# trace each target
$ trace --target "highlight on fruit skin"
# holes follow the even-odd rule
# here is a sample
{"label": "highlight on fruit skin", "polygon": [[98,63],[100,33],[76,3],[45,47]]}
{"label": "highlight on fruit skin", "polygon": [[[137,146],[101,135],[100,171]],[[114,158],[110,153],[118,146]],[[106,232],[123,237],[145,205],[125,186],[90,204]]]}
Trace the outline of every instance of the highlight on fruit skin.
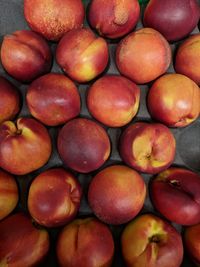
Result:
{"label": "highlight on fruit skin", "polygon": [[50,71],[52,63],[52,56],[50,48],[48,44],[44,38],[40,35],[35,32],[28,30],[20,30],[10,34],[4,36],[3,41],[1,47],[1,61],[3,66],[9,75],[22,82],[26,83],[30,82],[36,78]]}
{"label": "highlight on fruit skin", "polygon": [[39,33],[48,40],[55,41],[59,41],[64,35],[66,33],[74,29],[81,28],[83,25],[85,14],[84,6],[81,0],[61,0],[57,1],[47,0],[24,0],[24,12],[25,18],[30,28],[34,31]]}
{"label": "highlight on fruit skin", "polygon": [[[63,267],[73,267],[77,266],[82,267],[94,267],[98,266],[111,267],[114,255],[114,242],[111,231],[108,226],[104,224],[95,218],[91,217],[88,217],[83,219],[77,219],[72,222],[64,227],[61,231],[58,237],[56,247],[56,251],[59,264]],[[76,244],[76,246],[73,245]]]}
{"label": "highlight on fruit skin", "polygon": [[102,36],[112,39],[118,38],[123,36],[133,30],[137,23],[139,19],[140,13],[140,8],[139,4],[137,0],[106,0],[108,1],[100,0],[92,0],[89,7],[88,19],[91,26]]}

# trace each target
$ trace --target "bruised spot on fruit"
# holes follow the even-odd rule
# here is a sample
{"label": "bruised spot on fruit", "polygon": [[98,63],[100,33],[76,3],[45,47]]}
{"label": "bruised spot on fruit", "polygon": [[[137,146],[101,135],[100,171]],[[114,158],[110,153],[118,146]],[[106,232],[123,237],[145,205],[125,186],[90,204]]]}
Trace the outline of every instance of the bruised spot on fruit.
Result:
{"label": "bruised spot on fruit", "polygon": [[115,18],[114,19],[114,23],[116,23],[118,25],[122,25],[126,24],[129,18],[129,13],[127,9],[125,8],[124,4],[124,0],[117,0],[116,3],[116,5],[114,9],[114,14]]}

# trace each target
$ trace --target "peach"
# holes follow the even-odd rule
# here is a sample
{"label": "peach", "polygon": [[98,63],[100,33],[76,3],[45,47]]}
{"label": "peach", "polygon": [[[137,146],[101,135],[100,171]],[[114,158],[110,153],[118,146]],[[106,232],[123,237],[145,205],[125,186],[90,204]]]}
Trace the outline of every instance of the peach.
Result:
{"label": "peach", "polygon": [[41,36],[36,33],[32,31],[24,30],[20,30],[22,31],[17,31],[10,35],[6,35],[3,40],[1,48],[1,61],[3,66],[8,73],[10,75],[16,79],[25,82],[29,82],[42,75],[50,71],[52,58],[51,52],[50,48],[45,40]]}
{"label": "peach", "polygon": [[169,220],[177,223],[183,225],[191,225],[195,224],[200,223],[200,176],[197,174],[185,169],[177,168],[170,168],[162,172],[156,177],[152,181],[150,185],[150,189],[152,201],[156,209],[164,216]]}
{"label": "peach", "polygon": [[139,84],[143,84],[151,81],[155,79],[164,73],[165,73],[169,66],[171,61],[171,50],[169,44],[161,34],[155,30],[150,28],[143,28],[130,34],[126,37],[118,44],[116,52],[116,63],[120,73],[129,78],[135,82]]}
{"label": "peach", "polygon": [[200,103],[199,99],[200,95],[200,91],[199,88],[192,80],[185,76],[180,74],[166,74],[158,79],[152,86],[149,92],[148,97],[148,108],[150,113],[153,118],[165,124],[170,127],[184,127],[190,124],[199,117]]}
{"label": "peach", "polygon": [[108,227],[94,218],[86,218],[84,219],[78,219],[67,225],[61,232],[58,238],[56,249],[57,253],[58,260],[61,267],[95,267],[100,266],[107,267],[111,267],[113,257],[114,253],[114,243],[111,232]]}
{"label": "peach", "polygon": [[186,251],[188,252],[191,258],[198,267],[200,264],[200,245],[199,247],[200,241],[200,224],[198,224],[186,228],[184,235],[184,242]]}
{"label": "peach", "polygon": [[200,17],[200,10],[198,0],[150,0],[145,10],[144,17],[144,26],[151,27],[157,30],[162,34],[163,34],[168,41],[176,41],[181,39],[190,33],[196,27]]}
{"label": "peach", "polygon": [[77,88],[75,84],[68,78],[61,74],[51,73],[43,76],[34,81],[29,87],[27,93],[26,98],[29,110],[32,115],[37,119],[49,126],[55,126],[66,123],[69,120],[79,115],[80,111],[80,96]]}
{"label": "peach", "polygon": [[37,176],[33,181],[31,185],[29,190],[28,201],[28,208],[31,215],[36,222],[47,227],[55,227],[63,225],[67,223],[73,219],[76,215],[78,211],[80,205],[81,193],[81,188],[78,182],[72,174],[68,172],[61,168],[55,168],[46,171]]}
{"label": "peach", "polygon": [[95,82],[90,88],[88,92],[87,99],[87,105],[90,112],[94,118],[98,120],[102,123],[108,126],[113,127],[120,127],[125,125],[131,121],[138,111],[140,98],[140,88],[135,84],[129,80],[121,76],[113,75],[106,75]]}
{"label": "peach", "polygon": [[43,35],[46,39],[54,41],[58,41],[65,33],[73,29],[82,27],[84,19],[85,13],[83,4],[81,0],[59,0],[55,1],[49,0],[24,0],[24,14],[27,21],[31,29]]}
{"label": "peach", "polygon": [[200,57],[200,34],[195,34],[197,35],[193,35],[187,39],[182,43],[178,49],[175,60],[175,66],[176,72],[185,75],[191,79],[199,85],[200,85]]}
{"label": "peach", "polygon": [[7,120],[14,119],[20,109],[20,96],[19,92],[12,83],[11,83],[6,79],[5,78],[0,76],[0,119],[0,123],[1,123]]}
{"label": "peach", "polygon": [[1,170],[0,171],[0,220],[4,219],[4,218],[12,212],[16,206],[18,202],[18,187],[16,182],[13,176]]}
{"label": "peach", "polygon": [[175,156],[176,144],[175,139],[173,135],[167,127],[161,124],[151,123],[138,122],[131,125],[122,133],[120,140],[120,144],[119,148],[121,157],[125,163],[139,171],[147,173],[154,174],[166,169],[170,166],[173,161]]}
{"label": "peach", "polygon": [[51,154],[51,140],[47,130],[42,124],[33,119],[29,118],[19,118],[16,123],[9,121],[4,122],[0,126],[0,167],[13,174],[19,175],[23,175],[31,172],[43,166],[48,160]]}
{"label": "peach", "polygon": [[70,121],[66,123],[59,133],[57,142],[58,146],[58,151],[64,163],[70,168],[79,172],[86,173],[93,171],[97,169],[104,164],[104,163],[108,158],[110,154],[110,141],[108,136],[105,130],[98,124],[90,120],[82,118],[78,118]]}
{"label": "peach", "polygon": [[49,236],[47,231],[43,229],[38,229],[34,227],[29,217],[21,213],[16,214],[11,216],[0,222],[0,267],[19,267],[36,266],[43,260],[47,253],[49,249]]}
{"label": "peach", "polygon": [[122,234],[121,242],[122,246],[122,251],[127,267],[180,267],[183,257],[183,246],[181,236],[170,224],[163,220],[158,217],[151,214],[146,214],[140,216],[128,224],[125,228]]}
{"label": "peach", "polygon": [[109,167],[108,167],[98,173],[93,179],[89,187],[88,196],[89,203],[93,211],[97,217],[105,223],[118,225],[119,224],[123,224],[129,221],[137,215],[143,206],[146,194],[146,187],[144,182],[141,176],[137,172],[126,166],[120,165],[114,165]]}
{"label": "peach", "polygon": [[107,65],[109,57],[108,46],[106,42],[103,38],[98,37],[94,36],[96,35],[88,28],[73,30],[66,34],[64,36],[59,43],[56,52],[56,59],[58,63],[65,73],[73,79],[81,83],[87,82],[93,79],[103,72]]}
{"label": "peach", "polygon": [[140,8],[139,4],[137,0],[123,0],[125,1],[117,0],[106,0],[108,1],[100,0],[93,0],[90,5],[88,17],[90,23],[92,27],[96,29],[100,35],[113,39],[114,38],[122,37],[124,35],[130,32],[136,25],[139,19],[140,12]]}

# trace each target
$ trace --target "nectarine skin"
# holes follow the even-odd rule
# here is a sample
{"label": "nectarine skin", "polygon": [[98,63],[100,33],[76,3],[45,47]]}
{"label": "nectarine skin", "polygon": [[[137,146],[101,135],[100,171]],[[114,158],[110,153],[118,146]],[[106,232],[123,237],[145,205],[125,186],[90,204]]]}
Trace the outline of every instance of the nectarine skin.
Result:
{"label": "nectarine skin", "polygon": [[111,224],[121,224],[125,223],[129,221],[137,215],[143,206],[146,194],[146,187],[144,182],[141,176],[137,172],[126,166],[120,165],[115,165],[106,168],[98,173],[93,179],[89,187],[88,196],[88,200],[91,207],[96,216],[101,220],[106,223]]}
{"label": "nectarine skin", "polygon": [[4,218],[12,212],[16,206],[18,201],[18,187],[16,182],[13,176],[1,170],[0,171],[0,220],[4,219]]}
{"label": "nectarine skin", "polygon": [[57,41],[67,32],[73,29],[77,28],[81,28],[83,24],[85,13],[83,4],[81,0],[58,0],[54,1],[48,0],[24,0],[24,14],[27,21],[29,25],[34,31],[39,33],[43,35],[47,39],[53,41]]}
{"label": "nectarine skin", "polygon": [[15,86],[11,84],[8,80],[3,77],[0,77],[0,119],[0,123],[4,122],[2,121],[10,120],[14,119],[17,113],[19,112],[20,108],[20,95],[18,91],[15,87]]}
{"label": "nectarine skin", "polygon": [[49,236],[47,231],[42,229],[36,229],[33,225],[30,218],[25,215],[21,213],[16,214],[11,216],[0,222],[0,266],[5,267],[19,267],[36,266],[43,260],[47,253],[49,249]]}
{"label": "nectarine skin", "polygon": [[191,258],[198,267],[200,264],[200,245],[199,247],[200,241],[200,224],[197,224],[186,228],[184,234],[184,241],[185,247]]}
{"label": "nectarine skin", "polygon": [[192,80],[185,76],[180,74],[165,74],[153,83],[153,84],[149,91],[147,102],[149,111],[152,117],[170,127],[184,127],[190,124],[199,117],[200,103],[200,90],[198,86]]}
{"label": "nectarine skin", "polygon": [[151,81],[155,79],[164,73],[165,73],[169,66],[171,61],[171,49],[168,43],[162,35],[157,31],[153,29],[149,28],[143,28],[132,33],[127,36],[118,44],[116,52],[116,63],[119,70],[121,74],[129,78],[138,84],[143,84]]}
{"label": "nectarine skin", "polygon": [[71,221],[76,215],[79,209],[82,191],[80,186],[78,182],[74,176],[70,173],[61,168],[55,168],[46,171],[37,176],[33,181],[30,187],[28,198],[28,208],[31,215],[36,222],[47,227],[55,227],[63,225]]}
{"label": "nectarine skin", "polygon": [[137,123],[130,125],[121,135],[119,148],[120,154],[122,158],[125,163],[139,171],[147,173],[154,174],[166,169],[170,166],[174,159],[175,155],[176,145],[175,138],[167,127],[161,124],[155,123],[149,123],[137,122]]}
{"label": "nectarine skin", "polygon": [[59,133],[58,138],[57,144],[59,153],[64,163],[70,168],[79,172],[86,173],[93,171],[97,169],[104,164],[104,163],[108,158],[110,154],[110,141],[108,136],[105,130],[98,124],[90,120],[82,118],[78,118],[70,121],[66,123]]}
{"label": "nectarine skin", "polygon": [[61,74],[51,73],[41,77],[36,80],[29,86],[26,97],[27,103],[31,114],[37,119],[49,126],[55,126],[66,123],[69,120],[79,115],[80,111],[80,96],[77,88],[75,84],[68,78]]}
{"label": "nectarine skin", "polygon": [[145,10],[144,17],[144,24],[146,27],[150,27],[154,28],[160,32],[169,41],[176,41],[186,36],[196,27],[200,17],[200,10],[199,5],[197,0],[150,0]]}
{"label": "nectarine skin", "polygon": [[93,0],[90,5],[88,17],[90,23],[92,27],[96,29],[100,35],[107,37],[112,39],[121,37],[126,34],[130,32],[135,26],[139,18],[140,12],[140,8],[139,4],[137,0],[123,0],[125,1],[117,0],[106,0],[108,1],[100,0]]}
{"label": "nectarine skin", "polygon": [[122,251],[127,267],[180,267],[183,257],[183,246],[181,236],[170,224],[156,216],[151,214],[146,214],[140,216],[128,224],[125,228],[122,234],[121,242],[122,246]]}
{"label": "nectarine skin", "polygon": [[188,170],[179,168],[170,168],[160,173],[156,178],[151,181],[150,188],[151,196],[153,204],[158,211],[169,220],[177,223],[183,225],[191,225],[195,224],[200,223],[200,176],[197,174]]}
{"label": "nectarine skin", "polygon": [[63,36],[57,47],[56,54],[56,59],[58,63],[65,73],[69,76],[74,80],[83,83],[87,82],[93,79],[103,72],[107,65],[109,57],[108,46],[106,42],[103,38],[97,37],[96,38],[95,34],[88,28],[73,30]]}
{"label": "nectarine skin", "polygon": [[50,71],[52,58],[51,52],[50,48],[44,38],[38,34],[32,31],[26,30],[20,30],[22,31],[17,31],[10,35],[6,35],[3,40],[1,48],[1,61],[3,66],[8,73],[14,78],[23,82],[29,82],[42,75]]}
{"label": "nectarine skin", "polygon": [[87,105],[90,112],[92,116],[104,124],[111,127],[120,127],[125,125],[131,121],[138,111],[140,98],[140,88],[135,84],[129,80],[124,77],[115,75],[106,75],[101,78],[94,83],[90,88],[87,95]]}
{"label": "nectarine skin", "polygon": [[114,243],[111,232],[107,226],[94,218],[87,218],[85,219],[78,219],[67,225],[61,232],[58,238],[56,249],[57,253],[58,260],[61,267],[98,267],[96,266],[111,267],[112,261],[114,254]]}
{"label": "nectarine skin", "polygon": [[30,118],[19,118],[16,123],[9,121],[4,122],[0,126],[0,167],[13,174],[19,175],[23,175],[31,172],[43,166],[48,160],[51,154],[52,147],[51,144],[51,140],[47,130],[43,125],[34,119]]}
{"label": "nectarine skin", "polygon": [[175,66],[176,72],[185,75],[191,79],[199,85],[200,85],[200,34],[195,34],[186,39],[180,46],[177,51],[177,52],[175,60]]}

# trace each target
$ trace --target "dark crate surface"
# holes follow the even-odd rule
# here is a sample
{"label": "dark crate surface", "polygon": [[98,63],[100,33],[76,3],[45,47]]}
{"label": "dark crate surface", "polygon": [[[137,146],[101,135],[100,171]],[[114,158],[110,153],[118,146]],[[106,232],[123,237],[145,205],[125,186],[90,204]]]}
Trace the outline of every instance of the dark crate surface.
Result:
{"label": "dark crate surface", "polygon": [[[172,166],[185,167],[200,173],[200,118],[189,126],[181,129],[171,129],[177,142],[177,147],[176,156]],[[23,0],[0,0],[0,37],[2,42],[3,36],[17,30],[28,29],[28,26],[24,18],[23,11]],[[44,167],[26,176],[17,177],[20,190],[20,201],[18,206],[14,212],[22,210],[28,213],[26,204],[28,191],[31,182],[39,173],[52,167],[62,166],[62,162],[57,152],[56,143],[58,131],[61,127],[48,128],[48,129],[52,138],[53,152],[49,161]],[[114,128],[108,128],[103,126],[108,132],[112,145],[112,151],[109,160],[99,169],[102,169],[106,166],[114,164],[120,164],[122,160],[119,155],[117,147],[120,134],[127,126],[120,129]],[[80,210],[78,216],[93,216],[87,202],[87,192],[88,186],[92,178],[99,170],[89,174],[80,174],[73,172],[76,176],[81,184],[84,192],[84,196],[82,200]],[[138,121],[152,121],[146,106],[146,98],[150,84],[140,86],[141,90],[141,98],[139,111],[137,115],[131,123]],[[124,226],[110,226],[116,243],[116,249],[113,267],[125,267],[121,256],[120,247],[120,236]],[[47,267],[58,267],[56,259],[55,250],[56,237],[61,228],[59,229],[50,229],[49,231],[51,239],[51,248],[48,256],[46,260],[41,266]],[[22,84],[8,76],[0,64],[0,75],[4,76],[14,83],[19,89],[23,97],[23,105],[20,113],[18,117],[30,115],[25,102],[26,89],[28,85]],[[119,74],[119,73],[115,65],[115,54],[116,42],[114,41],[106,40],[109,43],[110,59],[109,65],[104,73],[113,74]],[[85,100],[87,89],[92,82],[87,84],[77,84],[82,99],[81,117],[92,118],[89,113],[86,106]],[[141,213],[152,212],[160,216],[154,209],[147,194],[144,207]],[[62,71],[56,63],[55,58],[51,72],[63,73]],[[188,260],[187,256],[185,256],[182,267],[193,267],[194,265]],[[152,175],[142,174],[147,186]],[[174,54],[179,43],[174,43],[170,45]],[[167,72],[172,73],[174,72],[173,63],[172,63]],[[55,51],[57,43],[50,43],[53,52]],[[183,230],[181,226],[173,224],[180,233]],[[141,19],[138,23],[136,28],[142,28]],[[91,1],[85,0],[84,2],[86,6]],[[199,33],[198,27],[192,33]]]}

